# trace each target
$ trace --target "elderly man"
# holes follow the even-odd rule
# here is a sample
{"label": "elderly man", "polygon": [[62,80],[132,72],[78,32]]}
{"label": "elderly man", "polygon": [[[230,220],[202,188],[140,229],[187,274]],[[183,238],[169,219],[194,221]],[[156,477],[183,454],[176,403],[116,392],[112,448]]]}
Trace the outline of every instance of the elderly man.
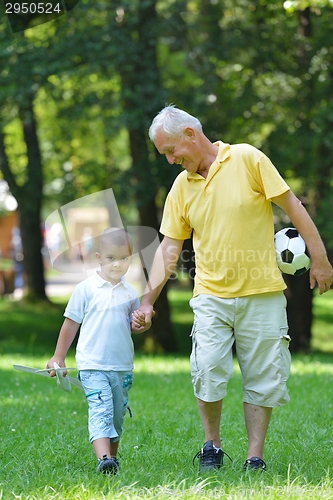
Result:
{"label": "elderly man", "polygon": [[286,316],[286,302],[283,291],[286,287],[275,259],[272,202],[283,209],[306,242],[312,261],[310,273],[310,288],[318,285],[320,294],[326,292],[332,284],[333,274],[323,243],[313,222],[305,209],[265,154],[248,144],[229,145],[220,141],[212,143],[204,134],[198,119],[173,106],[166,106],[153,120],[149,134],[157,149],[172,164],[179,164],[184,170],[177,177],[167,197],[160,230],[164,237],[156,253],[151,271],[148,285],[139,309],[148,323],[152,316],[154,303],[178,261],[184,240],[193,236],[196,264],[195,286],[190,304],[195,315],[192,332],[191,377],[205,436],[205,442],[199,454],[199,471],[220,468],[225,452],[221,449],[220,428],[222,402],[227,392],[227,385],[233,369],[232,348],[234,341],[243,380],[243,394],[244,414],[248,440],[247,457],[244,464],[245,470],[262,470],[267,467],[263,459],[264,443],[273,408],[287,404],[289,400],[286,384],[289,374],[290,362],[288,326]]}

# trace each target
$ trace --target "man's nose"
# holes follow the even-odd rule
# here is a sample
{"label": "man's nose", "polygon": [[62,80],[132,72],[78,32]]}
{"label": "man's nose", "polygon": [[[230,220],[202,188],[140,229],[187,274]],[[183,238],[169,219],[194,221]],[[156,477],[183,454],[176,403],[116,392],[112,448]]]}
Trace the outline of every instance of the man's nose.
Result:
{"label": "man's nose", "polygon": [[174,164],[175,160],[174,156],[172,155],[166,154],[166,158],[169,163],[170,164]]}

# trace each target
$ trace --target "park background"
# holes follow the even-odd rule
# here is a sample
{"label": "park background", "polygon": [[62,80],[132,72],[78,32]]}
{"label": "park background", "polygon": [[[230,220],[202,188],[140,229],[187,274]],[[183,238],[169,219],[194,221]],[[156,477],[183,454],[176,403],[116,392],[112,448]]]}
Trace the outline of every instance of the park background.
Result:
{"label": "park background", "polygon": [[[53,21],[13,34],[1,3],[0,46],[0,167],[1,185],[0,228],[2,295],[0,302],[0,346],[6,411],[13,410],[11,388],[13,377],[18,385],[20,378],[9,369],[10,362],[26,354],[25,364],[39,365],[50,357],[62,320],[62,313],[68,296],[49,296],[48,283],[67,277],[52,267],[45,241],[45,221],[53,212],[75,200],[112,188],[123,224],[127,226],[158,228],[165,197],[179,171],[156,152],[146,134],[152,119],[166,103],[172,103],[198,117],[208,138],[231,143],[249,142],[267,154],[311,214],[325,243],[331,262],[333,257],[332,191],[333,187],[333,3],[329,0],[298,1],[254,0],[163,0],[97,1],[81,0],[71,11]],[[313,367],[314,394],[324,391],[320,406],[325,424],[325,456],[332,455],[332,420],[327,417],[332,405],[333,301],[332,290],[322,297],[308,288],[308,274],[298,278],[287,277],[288,314],[292,339],[291,348],[299,363]],[[190,241],[184,259],[157,302],[153,329],[135,341],[138,354],[147,357],[153,368],[156,356],[188,356],[190,345],[189,336],[192,318],[188,303],[191,294],[193,262]],[[6,227],[20,228],[21,245],[19,263],[23,264],[24,283],[22,296],[13,294],[13,249],[10,245]],[[276,230],[289,225],[290,221],[275,211]],[[198,416],[193,413],[195,446],[199,445]],[[318,473],[302,479],[310,484],[323,484]],[[166,367],[161,360],[165,373],[177,375],[177,364]],[[18,207],[12,212],[7,202],[11,193]],[[323,425],[321,420],[314,428],[323,437]],[[305,413],[313,406],[304,400]],[[332,487],[330,478],[322,495]],[[145,357],[137,361],[145,366]]]}

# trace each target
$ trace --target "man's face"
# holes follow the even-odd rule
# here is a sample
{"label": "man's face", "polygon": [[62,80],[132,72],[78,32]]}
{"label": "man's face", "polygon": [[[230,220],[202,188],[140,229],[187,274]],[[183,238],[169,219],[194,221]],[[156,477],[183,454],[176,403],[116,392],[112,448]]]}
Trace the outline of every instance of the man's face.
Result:
{"label": "man's face", "polygon": [[131,260],[131,255],[128,246],[107,245],[107,248],[102,248],[99,252],[95,253],[101,267],[101,271],[100,273],[101,277],[107,281],[109,281],[114,285],[120,281],[121,277],[125,275],[129,267]]}
{"label": "man's face", "polygon": [[195,136],[193,130],[187,127],[183,132],[176,136],[170,136],[162,130],[159,130],[156,135],[155,141],[155,145],[160,154],[164,154],[167,160],[171,164],[178,164],[180,165],[189,172],[197,172],[199,165],[199,155],[196,147]]}

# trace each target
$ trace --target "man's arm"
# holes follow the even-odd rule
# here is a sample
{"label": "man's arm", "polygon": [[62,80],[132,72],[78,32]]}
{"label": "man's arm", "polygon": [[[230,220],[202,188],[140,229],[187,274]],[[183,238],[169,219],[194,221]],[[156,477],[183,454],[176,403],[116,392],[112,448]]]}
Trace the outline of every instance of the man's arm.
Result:
{"label": "man's arm", "polygon": [[319,289],[319,293],[321,294],[329,290],[333,281],[333,270],[331,265],[328,260],[326,251],[323,243],[315,225],[302,203],[294,194],[291,190],[271,200],[285,211],[295,227],[304,239],[311,257],[312,262],[310,270],[310,288],[313,289],[317,282]]}
{"label": "man's arm", "polygon": [[140,306],[137,311],[144,314],[146,323],[150,322],[153,315],[153,306],[174,269],[178,261],[183,245],[183,240],[178,240],[167,237],[164,237],[156,252],[151,270],[149,274],[149,280],[146,289],[142,298]]}

